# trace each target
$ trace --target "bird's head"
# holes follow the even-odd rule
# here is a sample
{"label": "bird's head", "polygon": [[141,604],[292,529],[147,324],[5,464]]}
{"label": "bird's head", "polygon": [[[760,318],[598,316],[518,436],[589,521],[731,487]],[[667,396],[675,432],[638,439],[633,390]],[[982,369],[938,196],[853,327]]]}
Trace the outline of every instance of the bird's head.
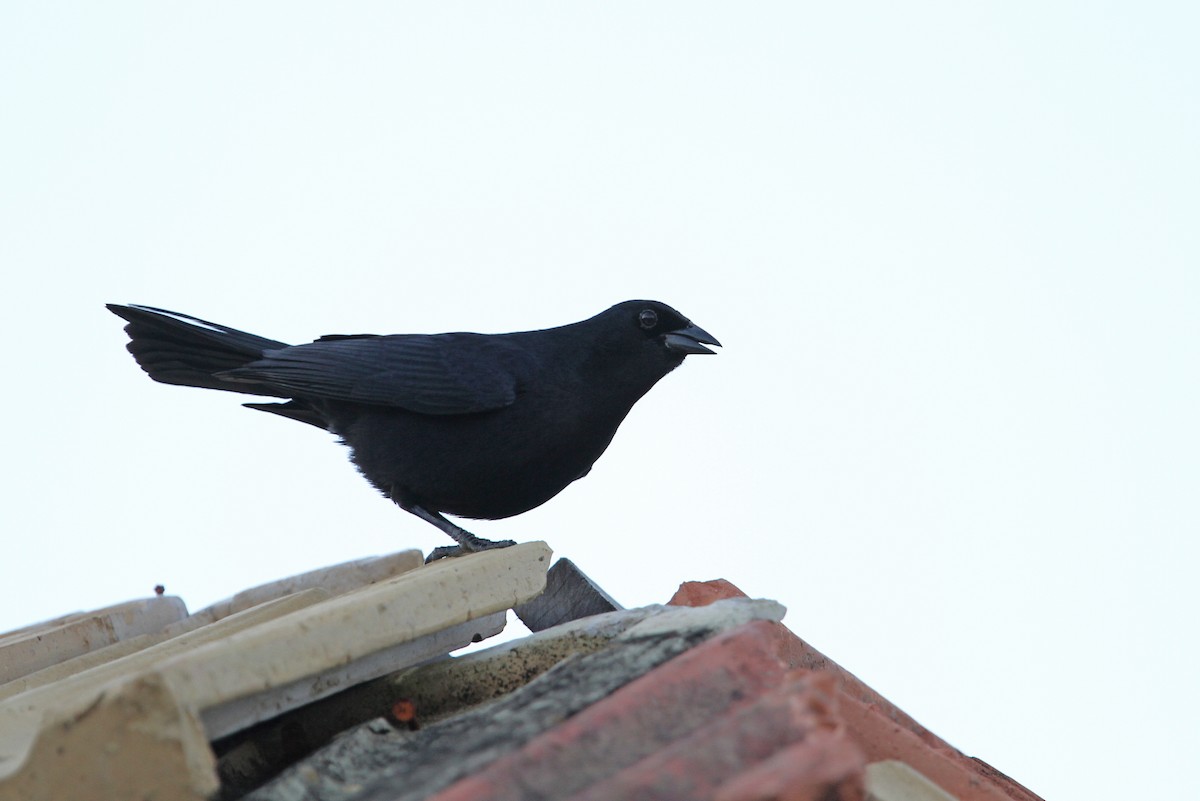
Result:
{"label": "bird's head", "polygon": [[606,319],[606,326],[625,346],[634,345],[641,352],[651,354],[674,366],[682,362],[685,356],[696,354],[715,354],[707,345],[721,346],[717,339],[671,307],[661,302],[649,300],[631,300],[616,305],[600,316]]}
{"label": "bird's head", "polygon": [[645,338],[660,341],[667,350],[681,355],[706,354],[716,353],[705,345],[721,346],[718,340],[668,305],[655,301],[629,301],[617,307],[627,307],[638,329]]}
{"label": "bird's head", "polygon": [[573,352],[582,356],[581,371],[598,392],[622,398],[628,405],[622,409],[622,417],[629,407],[663,377],[678,367],[689,354],[714,354],[706,345],[721,346],[717,339],[668,305],[653,300],[630,300],[616,305],[588,320],[569,326],[586,335],[569,337]]}

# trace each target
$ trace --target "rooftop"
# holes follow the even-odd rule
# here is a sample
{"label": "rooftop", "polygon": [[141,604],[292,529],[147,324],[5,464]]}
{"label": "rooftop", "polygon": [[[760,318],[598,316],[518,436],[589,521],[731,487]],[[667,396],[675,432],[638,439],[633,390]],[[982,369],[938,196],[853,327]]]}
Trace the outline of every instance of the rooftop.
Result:
{"label": "rooftop", "polygon": [[[566,558],[554,562],[548,545],[534,542],[425,565],[417,550],[347,563],[250,589],[191,614],[180,599],[163,595],[55,619],[0,635],[0,800],[80,799],[401,801],[405,799],[713,799],[731,801],[822,799],[1036,801],[1036,796],[989,765],[950,746],[782,625],[785,609],[773,601],[751,599],[726,581],[686,582],[666,604],[624,610]],[[451,656],[504,630],[511,609],[530,630],[530,635]]]}

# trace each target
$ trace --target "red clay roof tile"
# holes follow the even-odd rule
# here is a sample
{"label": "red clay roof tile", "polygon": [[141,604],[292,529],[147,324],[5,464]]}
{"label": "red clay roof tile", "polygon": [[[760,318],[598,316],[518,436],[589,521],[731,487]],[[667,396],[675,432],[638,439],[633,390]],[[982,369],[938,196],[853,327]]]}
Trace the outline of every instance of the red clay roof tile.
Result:
{"label": "red clay roof tile", "polygon": [[733,705],[745,703],[780,683],[787,667],[778,654],[778,640],[768,621],[755,621],[708,640],[631,683],[527,744],[523,749],[501,759],[434,796],[437,801],[500,801],[521,799],[538,792],[558,798],[611,775],[720,716]]}
{"label": "red clay roof tile", "polygon": [[[916,771],[960,801],[1040,801],[1036,796],[984,762],[966,757],[778,622],[784,611],[771,601],[734,601],[705,610],[652,608],[628,613],[640,622],[591,646],[575,660],[550,661],[563,686],[531,692],[537,681],[500,695],[493,703],[460,713],[411,733],[413,769],[368,770],[344,788],[373,799],[415,796],[414,779],[426,767],[432,771],[419,797],[441,788],[437,801],[463,801],[569,797],[576,801],[622,798],[656,799],[709,798],[719,801],[861,801],[883,767]],[[747,597],[729,581],[718,580],[683,583],[668,604],[678,607],[707,607],[721,600]],[[249,639],[227,637],[225,628],[203,626],[218,615],[205,610],[161,633],[166,638],[196,627],[235,646]],[[69,687],[62,663],[8,685],[9,693],[31,698],[29,683],[43,678],[49,687]],[[503,745],[480,749],[479,729],[496,726],[499,708],[512,713],[502,727]],[[340,737],[322,752],[335,778],[345,769],[336,749],[353,738]],[[119,779],[139,788],[150,780],[133,763]],[[162,781],[187,781],[188,770],[175,766]],[[141,731],[142,722],[115,722],[123,733]],[[459,672],[432,671],[454,686]],[[212,756],[200,733],[197,754]],[[396,734],[394,747],[404,751],[410,742]],[[519,722],[528,729],[514,740],[512,726]],[[72,769],[88,771],[86,760],[73,759]],[[274,799],[275,781],[259,789]],[[11,642],[30,632],[7,634]],[[272,773],[247,783],[248,790]],[[108,719],[95,711],[95,725]],[[469,667],[470,659],[447,664]],[[201,771],[211,784],[211,767]],[[58,785],[41,781],[41,791]]]}
{"label": "red clay roof tile", "polygon": [[700,607],[722,599],[740,597],[747,597],[745,593],[730,582],[724,579],[716,579],[702,582],[694,581],[683,582],[676,592],[668,602],[668,605]]}
{"label": "red clay roof tile", "polygon": [[[765,776],[785,776],[788,786],[802,785],[827,791],[839,784],[861,788],[865,761],[859,749],[844,737],[844,729],[836,712],[836,681],[832,675],[799,670],[787,674],[781,686],[766,693],[753,702],[731,711],[610,778],[572,797],[572,801],[602,801],[635,798],[644,801],[711,798],[718,788],[791,746],[807,744],[815,738],[821,744],[815,752],[810,746],[804,773],[781,766]],[[813,760],[814,756],[829,757],[826,753],[836,742],[841,749],[834,774],[825,771],[827,761]],[[749,789],[767,786],[760,782]]]}
{"label": "red clay roof tile", "polygon": [[716,791],[712,801],[862,801],[865,795],[863,778],[864,754],[843,728],[818,731],[730,779]]}

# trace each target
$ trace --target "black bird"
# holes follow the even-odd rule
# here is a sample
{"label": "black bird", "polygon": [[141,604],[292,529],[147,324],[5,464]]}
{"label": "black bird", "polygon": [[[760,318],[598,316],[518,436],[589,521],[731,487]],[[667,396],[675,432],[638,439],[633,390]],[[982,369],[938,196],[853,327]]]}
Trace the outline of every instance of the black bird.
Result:
{"label": "black bird", "polygon": [[267,411],[331,431],[352,449],[351,460],[377,489],[405,510],[438,527],[460,545],[438,548],[431,557],[508,546],[513,542],[481,539],[443,517],[443,513],[474,519],[500,519],[520,514],[544,503],[591,469],[636,401],[690,354],[711,354],[717,340],[669,306],[655,301],[635,300],[621,303],[587,320],[555,328],[503,334],[451,333],[432,335],[329,335],[296,347],[179,313],[144,306],[107,304],[109,310],[127,321],[128,350],[152,379],[160,382],[289,399],[282,403],[246,403],[247,407]]}

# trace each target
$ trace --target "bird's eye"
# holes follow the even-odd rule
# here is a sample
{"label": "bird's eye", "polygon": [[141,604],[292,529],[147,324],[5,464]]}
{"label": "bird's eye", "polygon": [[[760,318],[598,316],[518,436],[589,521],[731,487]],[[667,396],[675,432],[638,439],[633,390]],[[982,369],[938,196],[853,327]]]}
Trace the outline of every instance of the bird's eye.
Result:
{"label": "bird's eye", "polygon": [[658,316],[656,312],[650,309],[645,309],[639,313],[639,323],[642,328],[647,330],[652,329],[658,324]]}

